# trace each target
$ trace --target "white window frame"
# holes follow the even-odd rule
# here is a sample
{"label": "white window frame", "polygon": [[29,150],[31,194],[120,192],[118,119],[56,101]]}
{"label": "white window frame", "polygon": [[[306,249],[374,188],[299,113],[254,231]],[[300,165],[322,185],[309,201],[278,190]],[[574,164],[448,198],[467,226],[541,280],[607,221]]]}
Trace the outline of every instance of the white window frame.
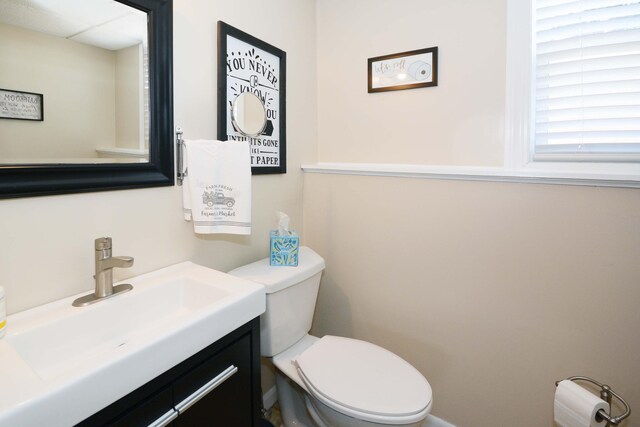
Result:
{"label": "white window frame", "polygon": [[625,186],[640,187],[640,156],[635,157],[636,162],[620,162],[620,157],[615,155],[601,155],[595,163],[591,157],[576,155],[534,154],[533,135],[534,102],[533,95],[534,80],[533,67],[533,35],[532,20],[534,0],[507,0],[506,88],[505,123],[505,149],[504,168],[511,173],[522,176],[563,178],[625,182]]}

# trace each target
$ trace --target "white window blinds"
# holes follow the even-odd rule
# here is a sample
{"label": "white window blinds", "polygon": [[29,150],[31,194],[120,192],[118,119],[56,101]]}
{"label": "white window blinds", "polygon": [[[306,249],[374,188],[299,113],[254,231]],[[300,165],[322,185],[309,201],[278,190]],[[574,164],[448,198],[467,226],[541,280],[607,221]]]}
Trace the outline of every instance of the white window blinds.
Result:
{"label": "white window blinds", "polygon": [[625,153],[640,153],[640,0],[536,0],[534,25],[535,31],[535,153],[596,154],[615,154],[624,157]]}

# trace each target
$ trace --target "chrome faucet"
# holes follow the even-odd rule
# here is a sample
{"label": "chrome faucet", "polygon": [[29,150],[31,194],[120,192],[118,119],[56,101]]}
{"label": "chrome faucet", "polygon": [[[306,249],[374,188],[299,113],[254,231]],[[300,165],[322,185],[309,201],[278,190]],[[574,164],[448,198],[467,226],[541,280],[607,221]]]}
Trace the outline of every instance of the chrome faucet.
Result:
{"label": "chrome faucet", "polygon": [[113,286],[113,268],[127,268],[132,266],[134,261],[133,257],[112,256],[112,239],[109,237],[103,237],[95,240],[95,289],[94,293],[86,295],[75,300],[72,305],[79,307],[88,305],[97,302],[115,295],[119,293],[127,292],[133,288],[131,284],[122,284]]}

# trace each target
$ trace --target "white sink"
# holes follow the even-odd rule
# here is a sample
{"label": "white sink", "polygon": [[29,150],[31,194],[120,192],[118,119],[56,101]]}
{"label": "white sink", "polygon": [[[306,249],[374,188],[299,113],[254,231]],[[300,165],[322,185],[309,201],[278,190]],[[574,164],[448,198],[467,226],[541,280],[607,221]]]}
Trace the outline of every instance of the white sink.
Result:
{"label": "white sink", "polygon": [[13,315],[7,319],[7,335],[0,343],[0,425],[29,425],[66,426],[75,424],[164,372],[265,311],[264,289],[261,285],[191,263],[186,262],[127,280],[135,287],[131,291],[86,307],[71,307],[74,296]]}
{"label": "white sink", "polygon": [[174,324],[186,321],[204,308],[215,305],[233,294],[232,290],[183,275],[169,277],[164,277],[152,286],[138,286],[138,292],[119,295],[94,306],[68,310],[69,315],[46,318],[39,316],[33,318],[24,330],[8,335],[7,340],[28,365],[44,380],[49,380],[61,375],[71,374],[81,366],[89,368],[94,364],[107,362],[121,346],[148,340],[155,336],[161,336]]}

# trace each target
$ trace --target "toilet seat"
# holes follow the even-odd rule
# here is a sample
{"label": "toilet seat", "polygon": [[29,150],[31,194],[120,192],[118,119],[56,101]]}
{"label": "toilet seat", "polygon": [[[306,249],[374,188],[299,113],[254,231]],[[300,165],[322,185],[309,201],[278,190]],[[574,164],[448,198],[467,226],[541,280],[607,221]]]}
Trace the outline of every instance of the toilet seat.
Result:
{"label": "toilet seat", "polygon": [[425,378],[410,364],[388,350],[367,342],[343,337],[324,336],[296,358],[295,363],[298,373],[311,395],[334,410],[361,420],[390,424],[407,424],[424,419],[431,409],[432,401],[432,390]]}

